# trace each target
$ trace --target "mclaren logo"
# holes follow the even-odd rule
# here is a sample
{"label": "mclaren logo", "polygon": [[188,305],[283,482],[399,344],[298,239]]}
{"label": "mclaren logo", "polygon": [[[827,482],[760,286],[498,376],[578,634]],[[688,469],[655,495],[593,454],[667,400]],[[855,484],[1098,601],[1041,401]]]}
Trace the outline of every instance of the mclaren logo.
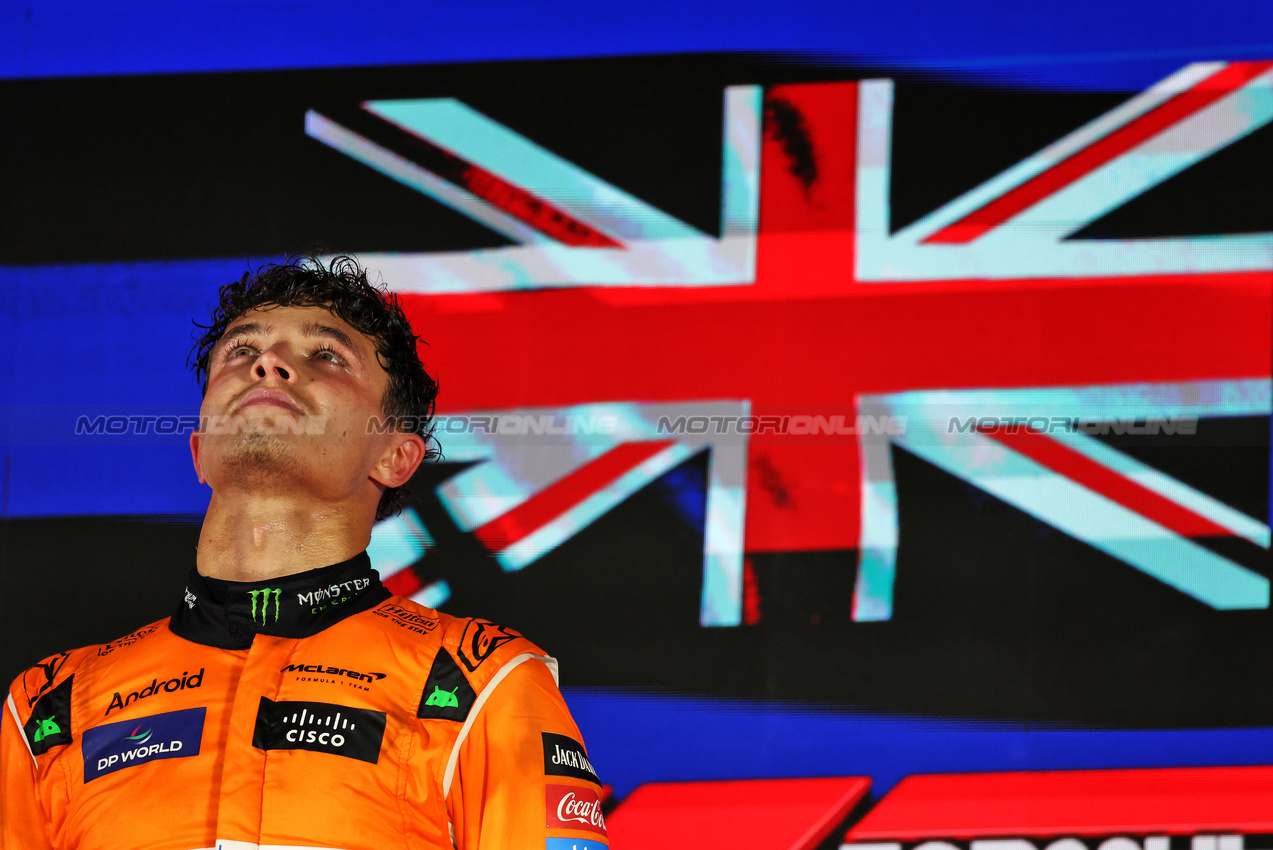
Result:
{"label": "mclaren logo", "polygon": [[382,672],[365,672],[320,664],[290,664],[280,669],[284,674],[289,672],[311,674],[313,678],[300,677],[301,681],[331,681],[338,678],[370,683],[386,678],[387,674]]}

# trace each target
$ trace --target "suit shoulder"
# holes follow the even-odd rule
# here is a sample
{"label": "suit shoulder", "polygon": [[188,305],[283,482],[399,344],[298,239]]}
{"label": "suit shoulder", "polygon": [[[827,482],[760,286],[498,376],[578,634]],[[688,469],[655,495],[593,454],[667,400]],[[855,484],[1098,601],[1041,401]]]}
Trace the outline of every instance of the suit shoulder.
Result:
{"label": "suit shoulder", "polygon": [[539,647],[514,629],[480,618],[460,618],[442,615],[442,641],[469,676],[492,676],[509,662],[518,656],[526,654],[548,658],[547,654]]}
{"label": "suit shoulder", "polygon": [[147,625],[118,639],[91,648],[96,650],[95,657],[101,658],[128,651],[162,630],[166,630],[170,618],[165,618]]}
{"label": "suit shoulder", "polygon": [[165,619],[147,625],[113,641],[101,644],[96,644],[65,651],[49,656],[23,671],[12,683],[10,693],[20,717],[25,720],[38,702],[49,693],[70,687],[67,683],[77,673],[100,664],[105,659],[142,642],[167,623]]}
{"label": "suit shoulder", "polygon": [[373,618],[370,622],[375,622],[385,631],[411,643],[436,647],[439,643],[442,629],[442,619],[447,616],[403,597],[392,596],[359,616]]}
{"label": "suit shoulder", "polygon": [[510,660],[523,653],[547,657],[545,652],[517,631],[482,618],[458,617],[431,609],[405,598],[394,596],[367,612],[426,646],[433,652],[439,646],[445,647],[469,676],[491,668],[491,675]]}

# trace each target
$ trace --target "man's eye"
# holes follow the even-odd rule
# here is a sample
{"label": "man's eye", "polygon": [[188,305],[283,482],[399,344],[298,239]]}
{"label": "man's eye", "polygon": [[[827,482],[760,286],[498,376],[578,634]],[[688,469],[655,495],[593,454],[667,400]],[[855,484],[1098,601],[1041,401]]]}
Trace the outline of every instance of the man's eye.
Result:
{"label": "man's eye", "polygon": [[244,344],[240,344],[227,349],[226,359],[232,359],[236,357],[245,355],[250,356],[254,356],[257,352],[252,346]]}
{"label": "man's eye", "polygon": [[318,348],[313,355],[313,359],[321,359],[340,364],[343,364],[343,360],[337,352],[328,348]]}

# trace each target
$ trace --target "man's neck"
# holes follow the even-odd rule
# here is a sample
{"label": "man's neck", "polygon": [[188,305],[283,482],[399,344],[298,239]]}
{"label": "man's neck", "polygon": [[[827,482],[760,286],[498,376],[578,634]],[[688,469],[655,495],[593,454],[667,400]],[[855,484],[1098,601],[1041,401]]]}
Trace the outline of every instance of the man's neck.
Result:
{"label": "man's neck", "polygon": [[278,496],[256,496],[236,491],[232,497],[218,495],[214,492],[201,530],[196,561],[198,572],[207,577],[235,581],[259,581],[319,568],[347,560],[365,549],[370,541],[371,520],[363,506],[341,503],[319,502]]}

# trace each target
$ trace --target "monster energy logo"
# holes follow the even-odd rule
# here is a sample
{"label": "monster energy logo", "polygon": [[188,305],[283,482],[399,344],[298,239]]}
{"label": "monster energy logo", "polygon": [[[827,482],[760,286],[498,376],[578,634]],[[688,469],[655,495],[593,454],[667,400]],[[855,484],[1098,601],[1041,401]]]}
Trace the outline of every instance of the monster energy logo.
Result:
{"label": "monster energy logo", "polygon": [[251,601],[251,615],[254,622],[256,622],[258,597],[260,601],[261,625],[266,625],[271,594],[274,602],[274,621],[277,622],[279,618],[279,610],[281,595],[281,588],[266,588],[264,589],[248,591]]}

